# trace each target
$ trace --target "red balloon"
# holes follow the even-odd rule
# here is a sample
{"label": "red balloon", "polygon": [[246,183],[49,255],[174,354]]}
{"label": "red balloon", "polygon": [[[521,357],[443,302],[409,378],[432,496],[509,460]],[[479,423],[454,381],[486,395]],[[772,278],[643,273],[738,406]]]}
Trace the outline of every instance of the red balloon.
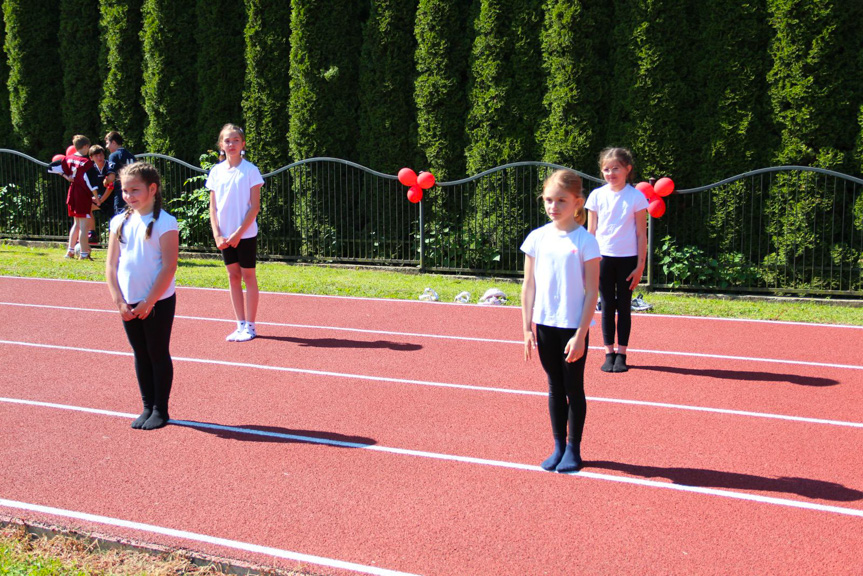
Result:
{"label": "red balloon", "polygon": [[421,201],[423,196],[423,191],[418,185],[414,185],[409,188],[407,193],[407,197],[409,201],[413,203],[417,203]]}
{"label": "red balloon", "polygon": [[75,154],[76,153],[76,149],[74,145],[70,145],[66,150],[66,156],[71,156]]}
{"label": "red balloon", "polygon": [[674,182],[668,177],[663,177],[658,180],[655,185],[655,190],[656,194],[662,197],[665,197],[673,193],[675,188]]}
{"label": "red balloon", "polygon": [[398,179],[403,185],[408,186],[413,186],[417,184],[417,174],[411,169],[406,167],[399,170],[398,175]]}
{"label": "red balloon", "polygon": [[662,198],[658,196],[651,200],[648,207],[648,211],[651,216],[655,218],[659,218],[665,214],[666,208],[665,202]]}
{"label": "red balloon", "polygon": [[417,184],[423,189],[429,189],[433,187],[436,182],[435,178],[433,174],[429,172],[421,172],[417,178]]}
{"label": "red balloon", "polygon": [[52,162],[56,162],[61,161],[66,157],[62,154],[57,154],[52,157]]}
{"label": "red balloon", "polygon": [[653,186],[648,182],[640,182],[634,187],[642,192],[647,199],[649,201],[656,197],[656,192]]}

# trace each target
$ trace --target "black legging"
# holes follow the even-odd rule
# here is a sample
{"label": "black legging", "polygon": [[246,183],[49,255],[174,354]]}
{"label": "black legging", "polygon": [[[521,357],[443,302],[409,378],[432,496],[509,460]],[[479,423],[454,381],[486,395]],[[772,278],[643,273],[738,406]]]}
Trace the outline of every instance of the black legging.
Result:
{"label": "black legging", "polygon": [[137,318],[122,323],[134,353],[136,374],[143,402],[145,408],[158,408],[166,415],[173,377],[173,366],[169,348],[177,297],[173,295],[157,302],[148,316],[144,320]]}
{"label": "black legging", "polygon": [[586,415],[586,401],[584,387],[584,371],[590,336],[585,335],[585,351],[581,358],[572,363],[566,362],[563,351],[567,342],[575,334],[576,330],[536,325],[537,350],[541,363],[548,376],[549,390],[549,411],[554,439],[562,440],[566,438],[569,443],[576,446],[581,442]]}
{"label": "black legging", "polygon": [[602,316],[602,325],[603,341],[606,346],[614,346],[615,338],[615,311],[617,315],[618,342],[620,346],[628,346],[631,329],[631,307],[632,291],[629,287],[630,282],[627,278],[637,266],[638,256],[622,257],[616,257],[602,256],[600,263],[600,273],[599,286]]}

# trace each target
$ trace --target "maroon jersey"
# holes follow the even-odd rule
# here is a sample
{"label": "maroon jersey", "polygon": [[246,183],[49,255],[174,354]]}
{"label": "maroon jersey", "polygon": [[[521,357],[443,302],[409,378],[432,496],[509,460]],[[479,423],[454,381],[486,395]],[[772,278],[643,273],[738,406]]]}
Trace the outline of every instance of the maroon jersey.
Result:
{"label": "maroon jersey", "polygon": [[92,207],[92,190],[96,189],[96,183],[89,178],[88,174],[94,167],[93,161],[88,158],[76,155],[66,156],[61,163],[63,174],[74,177],[68,189],[66,202],[69,216],[82,218],[90,214]]}

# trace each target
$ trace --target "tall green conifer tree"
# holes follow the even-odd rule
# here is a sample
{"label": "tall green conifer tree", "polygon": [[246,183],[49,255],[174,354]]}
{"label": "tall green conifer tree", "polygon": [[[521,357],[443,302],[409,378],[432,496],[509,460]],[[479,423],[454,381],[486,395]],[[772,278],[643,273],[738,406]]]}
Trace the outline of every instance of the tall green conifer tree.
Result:
{"label": "tall green conifer tree", "polygon": [[471,15],[471,3],[464,0],[419,0],[415,29],[417,41],[416,60],[415,102],[417,110],[418,144],[426,159],[425,166],[442,181],[464,177],[466,168],[464,152],[466,146],[465,129],[468,107],[467,101],[468,63],[472,38]]}
{"label": "tall green conifer tree", "polygon": [[195,30],[195,6],[183,0],[143,0],[143,25],[141,33],[143,53],[143,103],[149,121],[143,133],[148,151],[173,155],[188,161],[195,161],[198,155],[197,150],[196,126],[198,117],[197,95],[196,51],[194,43],[188,41],[191,31]]}
{"label": "tall green conifer tree", "polygon": [[[0,54],[0,147],[9,148],[13,148],[17,146],[13,133],[9,105],[9,90],[8,85],[9,71],[5,51]],[[0,46],[5,45],[5,26],[0,24]]]}
{"label": "tall green conifer tree", "polygon": [[289,3],[283,0],[246,0],[247,18],[245,33],[245,48],[246,72],[242,106],[249,154],[264,173],[289,163],[290,153],[287,143],[287,135],[289,128],[289,103],[290,19],[291,8]]}
{"label": "tall green conifer tree", "polygon": [[106,71],[100,87],[101,98],[99,109],[103,134],[112,130],[120,131],[124,138],[124,147],[134,151],[143,151],[143,135],[145,116],[142,101],[142,59],[140,34],[142,21],[141,12],[142,0],[100,0],[100,27]]}
{"label": "tall green conifer tree", "polygon": [[688,55],[695,40],[688,37],[692,22],[688,10],[689,0],[616,0],[614,4],[613,55],[613,75],[608,79],[612,101],[607,123],[606,144],[631,148],[635,155],[638,172],[642,178],[671,175],[680,188],[692,182],[692,164],[686,160],[694,154],[688,137],[698,88],[686,82],[693,82]]}
{"label": "tall green conifer tree", "polygon": [[603,71],[603,62],[608,48],[603,40],[607,37],[606,15],[609,11],[607,2],[600,0],[546,0],[544,8],[544,24],[541,39],[542,43],[543,63],[547,78],[544,101],[545,116],[536,137],[542,146],[542,159],[547,162],[560,163],[585,172],[594,173],[598,150],[601,146],[601,118],[605,118],[605,99],[607,78]]}
{"label": "tall green conifer tree", "polygon": [[49,0],[3,0],[3,11],[6,29],[4,46],[9,66],[8,84],[10,104],[10,117],[15,138],[25,152],[41,158],[49,157],[65,147],[62,125],[58,120],[57,110],[61,106],[62,92],[60,53],[56,48],[59,25],[59,15],[56,2]]}
{"label": "tall green conifer tree", "polygon": [[413,101],[413,82],[415,73],[414,54],[416,47],[413,25],[416,0],[372,0],[370,14],[365,23],[359,81],[360,106],[358,152],[359,162],[371,168],[388,173],[395,173],[400,167],[416,165],[417,156],[415,107]]}
{"label": "tall green conifer tree", "polygon": [[475,37],[471,58],[471,85],[469,93],[470,108],[467,121],[468,144],[466,152],[468,173],[475,173],[504,163],[537,158],[538,149],[535,138],[536,126],[542,115],[542,95],[544,83],[539,36],[542,21],[541,0],[481,0],[479,12],[475,25]]}
{"label": "tall green conifer tree", "polygon": [[244,42],[245,9],[242,2],[235,0],[197,0],[196,8],[197,26],[197,73],[199,96],[199,104],[197,128],[197,150],[214,149],[220,127],[228,122],[242,124],[241,102],[245,77]]}
{"label": "tall green conifer tree", "polygon": [[64,127],[64,141],[71,141],[71,137],[76,134],[83,134],[97,141],[104,134],[99,134],[101,128],[98,108],[101,91],[100,82],[100,66],[99,8],[98,3],[91,0],[60,0],[60,21],[59,42],[63,75],[62,115]]}

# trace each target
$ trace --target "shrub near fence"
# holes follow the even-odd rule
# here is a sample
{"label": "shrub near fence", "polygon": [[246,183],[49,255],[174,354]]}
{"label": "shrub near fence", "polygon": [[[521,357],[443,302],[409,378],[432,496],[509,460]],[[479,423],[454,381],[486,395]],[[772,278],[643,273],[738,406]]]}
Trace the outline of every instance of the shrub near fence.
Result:
{"label": "shrub near fence", "polygon": [[[520,162],[499,167],[462,180],[438,183],[419,204],[409,203],[398,179],[334,157],[300,161],[264,175],[259,246],[260,257],[285,260],[415,266],[428,271],[520,275],[524,260],[519,248],[527,233],[547,221],[539,196],[543,180],[557,165],[538,162]],[[775,167],[742,174],[705,187],[682,190],[667,198],[667,215],[649,222],[648,284],[654,288],[851,296],[863,298],[863,180],[819,168]],[[46,172],[47,164],[15,151],[0,149],[0,235],[11,238],[66,239],[69,223],[65,207],[66,181]],[[160,154],[139,154],[160,169],[167,208],[179,219],[183,250],[215,253],[209,225],[209,194],[203,185],[208,171]],[[603,183],[598,178],[582,174],[588,193]],[[212,154],[201,156],[206,169],[216,158]]]}

